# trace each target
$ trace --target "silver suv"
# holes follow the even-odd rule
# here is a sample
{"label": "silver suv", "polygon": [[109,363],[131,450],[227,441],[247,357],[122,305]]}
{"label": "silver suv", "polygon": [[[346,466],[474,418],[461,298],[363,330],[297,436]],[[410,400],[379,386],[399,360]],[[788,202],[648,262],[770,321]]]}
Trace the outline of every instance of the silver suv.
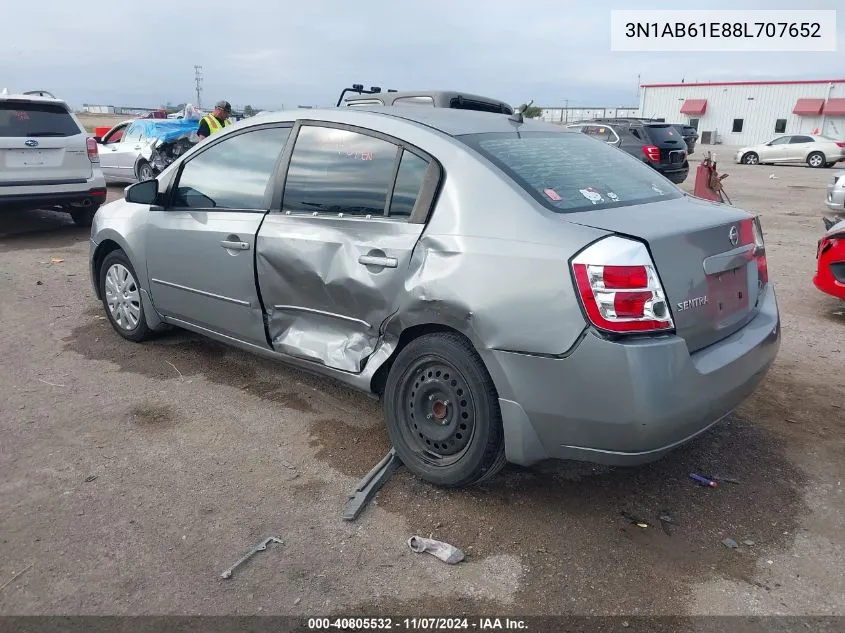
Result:
{"label": "silver suv", "polygon": [[89,135],[66,102],[40,90],[32,93],[14,94],[0,93],[0,210],[55,208],[69,213],[77,225],[90,226],[96,210],[105,202],[107,192],[104,177],[100,167],[97,143]]}

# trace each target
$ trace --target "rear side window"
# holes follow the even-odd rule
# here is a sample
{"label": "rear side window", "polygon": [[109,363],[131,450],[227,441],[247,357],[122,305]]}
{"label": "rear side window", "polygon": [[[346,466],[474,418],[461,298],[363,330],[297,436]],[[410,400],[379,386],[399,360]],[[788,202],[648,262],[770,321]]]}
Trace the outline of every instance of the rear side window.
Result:
{"label": "rear side window", "polygon": [[547,132],[522,132],[519,137],[511,133],[465,135],[458,138],[485,156],[537,200],[555,212],[572,212],[611,207],[622,207],[682,197],[682,192],[651,168],[624,152],[582,134]]}
{"label": "rear side window", "polygon": [[32,103],[28,102],[0,101],[0,137],[62,137],[75,136],[81,134],[81,130],[69,113],[63,106],[52,103]]}
{"label": "rear side window", "polygon": [[644,129],[653,143],[658,144],[662,144],[668,141],[674,141],[683,142],[683,137],[677,128],[671,125],[667,125],[663,126],[646,126]]}
{"label": "rear side window", "polygon": [[286,179],[282,205],[284,211],[311,213],[315,212],[356,215],[384,215],[388,194],[392,186],[398,147],[390,142],[353,131],[319,126],[305,125],[299,130]]}
{"label": "rear side window", "polygon": [[404,149],[399,168],[389,211],[389,216],[410,216],[412,212],[425,178],[429,162]]}

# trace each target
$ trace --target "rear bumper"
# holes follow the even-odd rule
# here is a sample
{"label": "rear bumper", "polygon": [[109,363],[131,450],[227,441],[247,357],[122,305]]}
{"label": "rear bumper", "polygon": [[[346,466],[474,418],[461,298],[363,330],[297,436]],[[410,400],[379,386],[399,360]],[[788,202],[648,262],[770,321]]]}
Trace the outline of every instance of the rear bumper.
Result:
{"label": "rear bumper", "polygon": [[845,188],[830,183],[827,188],[826,207],[830,210],[840,214],[845,213]]}
{"label": "rear bumper", "polygon": [[754,391],[776,358],[780,345],[780,318],[774,288],[770,287],[763,298],[759,314],[741,330],[713,345],[690,355],[683,339],[675,336],[614,342],[589,332],[573,352],[563,359],[494,351],[492,374],[500,390],[500,401],[505,429],[506,451],[509,461],[527,466],[547,458],[580,460],[615,465],[633,465],[651,462],[701,433],[730,413]]}
{"label": "rear bumper", "polygon": [[835,246],[821,254],[817,261],[817,267],[813,279],[814,286],[821,292],[839,299],[845,300],[845,242],[840,242]]}
{"label": "rear bumper", "polygon": [[97,205],[105,203],[107,192],[105,180],[100,169],[96,168],[93,176],[77,183],[65,184],[34,184],[18,186],[0,186],[0,209],[4,210],[19,209],[36,209],[63,205],[80,204],[85,205],[89,203]]}

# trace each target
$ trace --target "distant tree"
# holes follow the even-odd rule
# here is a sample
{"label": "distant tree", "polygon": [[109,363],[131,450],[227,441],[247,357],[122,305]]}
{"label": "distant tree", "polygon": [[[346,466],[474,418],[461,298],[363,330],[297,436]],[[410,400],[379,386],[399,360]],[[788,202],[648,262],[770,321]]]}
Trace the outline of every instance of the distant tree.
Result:
{"label": "distant tree", "polygon": [[249,116],[253,116],[257,113],[256,112],[252,106],[248,104],[244,107],[243,112],[244,116],[251,117]]}
{"label": "distant tree", "polygon": [[539,117],[542,113],[542,109],[538,107],[532,105],[533,101],[529,103],[523,103],[519,108],[520,111],[522,111],[524,117],[529,118],[535,118]]}

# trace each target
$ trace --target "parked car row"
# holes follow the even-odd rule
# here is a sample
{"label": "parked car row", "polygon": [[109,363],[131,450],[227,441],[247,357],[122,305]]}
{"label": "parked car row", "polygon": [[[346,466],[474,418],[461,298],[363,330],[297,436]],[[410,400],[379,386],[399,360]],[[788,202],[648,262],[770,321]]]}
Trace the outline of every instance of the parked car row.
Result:
{"label": "parked car row", "polygon": [[596,119],[587,122],[579,122],[566,125],[567,129],[580,132],[601,140],[628,153],[657,171],[676,184],[682,184],[688,176],[689,170],[688,156],[691,151],[690,146],[694,147],[695,137],[685,138],[683,129],[678,125],[648,120],[628,118]]}

